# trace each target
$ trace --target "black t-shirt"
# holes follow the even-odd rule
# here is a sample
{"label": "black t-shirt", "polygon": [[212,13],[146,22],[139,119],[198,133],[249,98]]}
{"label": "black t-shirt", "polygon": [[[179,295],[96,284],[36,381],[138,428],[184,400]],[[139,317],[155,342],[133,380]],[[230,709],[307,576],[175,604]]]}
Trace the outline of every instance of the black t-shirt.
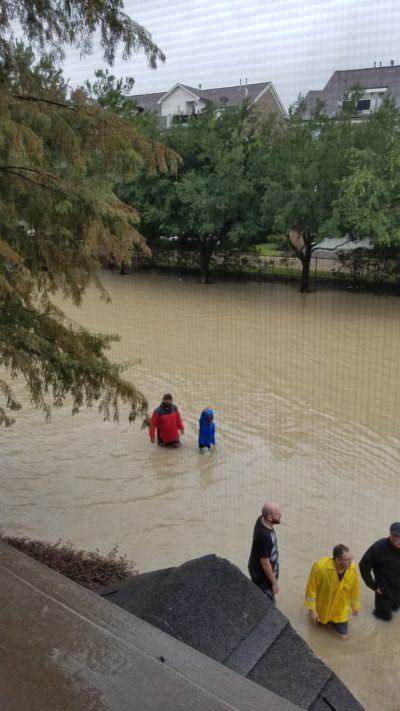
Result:
{"label": "black t-shirt", "polygon": [[265,575],[260,562],[261,558],[269,559],[271,564],[274,575],[277,579],[279,576],[279,558],[276,533],[273,528],[266,527],[262,522],[262,515],[257,520],[254,529],[252,546],[248,566],[250,576],[253,582],[257,585],[271,589],[271,584]]}

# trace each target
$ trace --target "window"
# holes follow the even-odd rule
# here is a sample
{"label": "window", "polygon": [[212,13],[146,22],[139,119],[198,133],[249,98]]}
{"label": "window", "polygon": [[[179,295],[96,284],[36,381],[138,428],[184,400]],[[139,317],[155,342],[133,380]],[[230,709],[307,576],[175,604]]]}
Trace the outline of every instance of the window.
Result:
{"label": "window", "polygon": [[356,109],[358,113],[359,112],[370,111],[371,107],[371,99],[360,99],[357,103]]}

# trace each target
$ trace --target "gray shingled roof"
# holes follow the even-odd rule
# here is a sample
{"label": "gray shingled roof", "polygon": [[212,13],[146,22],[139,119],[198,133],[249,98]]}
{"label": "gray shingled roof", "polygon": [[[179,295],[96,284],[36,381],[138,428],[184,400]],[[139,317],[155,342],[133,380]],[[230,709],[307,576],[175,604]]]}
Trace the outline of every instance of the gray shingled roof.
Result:
{"label": "gray shingled roof", "polygon": [[227,105],[236,105],[242,102],[246,97],[254,101],[257,97],[271,82],[262,82],[264,83],[259,83],[235,86],[231,87],[225,87],[203,90],[200,92],[202,97],[212,101],[217,105],[225,102],[221,101],[221,97],[228,99]]}
{"label": "gray shingled roof", "polygon": [[259,590],[235,565],[214,555],[208,555],[176,567],[136,576],[123,583],[98,591],[103,597],[251,680],[309,711],[361,711],[364,709],[340,680],[312,651],[293,629],[287,619],[270,599]]}
{"label": "gray shingled roof", "polygon": [[338,107],[338,102],[342,101],[347,90],[356,84],[360,85],[366,89],[387,87],[387,93],[393,97],[397,105],[400,106],[400,65],[335,71],[327,83],[323,90],[313,90],[308,92],[305,98],[310,111],[315,105],[317,98],[322,99],[325,103],[325,108],[326,112],[329,116],[333,116],[337,113]]}
{"label": "gray shingled roof", "polygon": [[154,111],[158,113],[160,112],[160,105],[156,102],[164,96],[165,92],[159,92],[157,93],[152,93],[137,95],[133,95],[128,98],[132,99],[136,103],[138,107],[142,108],[145,110]]}
{"label": "gray shingled roof", "polygon": [[[200,99],[212,101],[217,105],[232,106],[239,105],[246,97],[254,101],[260,93],[270,85],[270,81],[252,84],[223,87],[208,89],[202,89],[193,87],[180,83],[180,85],[196,95]],[[160,113],[160,105],[158,102],[167,92],[159,92],[151,94],[131,95],[129,98],[135,101],[139,107]]]}

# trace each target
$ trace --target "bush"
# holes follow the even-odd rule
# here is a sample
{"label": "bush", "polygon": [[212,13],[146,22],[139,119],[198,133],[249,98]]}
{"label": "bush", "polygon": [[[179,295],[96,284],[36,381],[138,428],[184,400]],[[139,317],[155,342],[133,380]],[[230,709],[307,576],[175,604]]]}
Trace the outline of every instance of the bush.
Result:
{"label": "bush", "polygon": [[118,555],[118,546],[117,543],[106,556],[100,555],[99,551],[91,552],[75,549],[71,542],[62,543],[62,541],[58,541],[54,544],[30,539],[26,537],[17,537],[7,536],[0,530],[0,541],[12,546],[58,572],[77,583],[91,590],[101,586],[111,585],[120,582],[137,573],[132,562],[124,555]]}

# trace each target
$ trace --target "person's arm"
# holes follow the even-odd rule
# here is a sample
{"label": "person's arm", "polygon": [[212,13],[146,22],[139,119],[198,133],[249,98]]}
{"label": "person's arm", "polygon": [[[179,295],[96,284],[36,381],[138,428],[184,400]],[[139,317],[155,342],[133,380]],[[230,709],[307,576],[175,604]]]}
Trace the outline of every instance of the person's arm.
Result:
{"label": "person's arm", "polygon": [[359,578],[357,570],[354,562],[351,567],[351,571],[353,578],[353,583],[350,592],[350,605],[352,609],[353,616],[357,616],[358,612],[360,608],[360,593]]}
{"label": "person's arm", "polygon": [[260,558],[260,563],[262,567],[264,573],[271,585],[273,594],[277,594],[279,591],[279,587],[278,582],[273,572],[271,562],[269,558]]}
{"label": "person's arm", "polygon": [[315,624],[320,621],[316,609],[317,595],[317,591],[318,571],[317,564],[315,563],[312,568],[309,577],[306,589],[304,604],[304,607],[309,611],[309,615],[312,622]]}
{"label": "person's arm", "polygon": [[178,429],[179,429],[181,434],[184,434],[184,427],[181,416],[178,409],[176,411],[176,418]]}
{"label": "person's arm", "polygon": [[213,421],[210,426],[210,440],[212,445],[215,445],[215,424]]}
{"label": "person's arm", "polygon": [[151,418],[151,424],[149,432],[150,439],[153,444],[155,441],[155,434],[158,420],[157,413],[154,411]]}
{"label": "person's arm", "polygon": [[374,567],[374,556],[373,547],[371,546],[366,552],[359,562],[359,567],[361,576],[365,584],[371,589],[375,591],[378,591],[378,586],[372,574]]}

